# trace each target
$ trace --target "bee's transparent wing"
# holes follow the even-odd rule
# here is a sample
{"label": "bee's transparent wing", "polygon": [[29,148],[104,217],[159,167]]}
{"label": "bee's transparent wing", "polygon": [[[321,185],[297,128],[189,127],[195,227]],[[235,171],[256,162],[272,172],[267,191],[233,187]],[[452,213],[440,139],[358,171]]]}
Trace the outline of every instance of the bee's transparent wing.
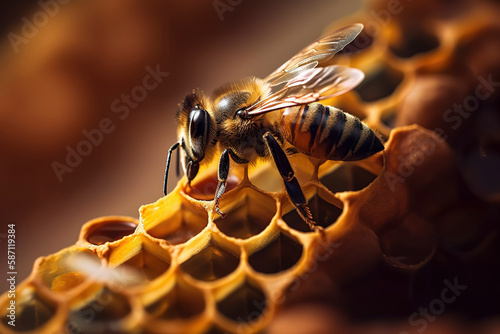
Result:
{"label": "bee's transparent wing", "polygon": [[272,87],[289,81],[304,71],[311,69],[331,59],[335,54],[343,49],[347,45],[353,41],[363,28],[363,25],[358,23],[348,26],[322,37],[302,50],[276,70],[265,79]]}
{"label": "bee's transparent wing", "polygon": [[80,272],[93,280],[110,285],[116,285],[127,286],[139,284],[145,280],[138,271],[132,268],[123,266],[111,268],[109,267],[102,267],[100,262],[101,261],[90,255],[85,253],[79,253],[71,255],[67,259],[67,265],[75,271]]}
{"label": "bee's transparent wing", "polygon": [[364,76],[363,72],[357,69],[339,65],[309,69],[304,71],[291,80],[281,89],[276,92],[269,95],[248,108],[247,113],[251,116],[275,110],[314,102],[328,98],[340,95],[354,88],[363,80]]}

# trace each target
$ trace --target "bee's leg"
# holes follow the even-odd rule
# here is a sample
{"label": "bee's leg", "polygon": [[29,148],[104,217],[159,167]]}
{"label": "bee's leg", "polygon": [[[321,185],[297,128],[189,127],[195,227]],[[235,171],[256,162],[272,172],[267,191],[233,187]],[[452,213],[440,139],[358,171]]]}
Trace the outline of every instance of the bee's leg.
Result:
{"label": "bee's leg", "polygon": [[291,200],[297,209],[297,211],[301,217],[309,226],[313,230],[317,230],[321,229],[314,221],[306,200],[302,191],[299,183],[294,174],[294,172],[290,164],[286,155],[280,145],[272,135],[270,132],[266,132],[263,137],[273,157],[279,172],[283,179],[288,194]]}
{"label": "bee's leg", "polygon": [[225,149],[222,154],[219,161],[218,172],[218,183],[215,194],[215,209],[218,214],[223,218],[227,215],[221,211],[219,205],[219,200],[224,193],[226,188],[229,171],[230,167],[229,150]]}

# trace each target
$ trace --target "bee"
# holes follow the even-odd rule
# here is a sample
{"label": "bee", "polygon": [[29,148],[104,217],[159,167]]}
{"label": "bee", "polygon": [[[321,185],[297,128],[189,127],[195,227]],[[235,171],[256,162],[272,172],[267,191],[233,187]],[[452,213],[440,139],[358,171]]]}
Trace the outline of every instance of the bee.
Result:
{"label": "bee", "polygon": [[[340,95],[356,87],[364,78],[363,72],[357,69],[339,65],[321,66],[354,40],[363,28],[363,24],[355,24],[343,28],[319,39],[305,48],[264,79],[252,77],[227,84],[215,90],[212,99],[199,90],[189,94],[180,105],[176,116],[178,140],[168,151],[164,181],[164,194],[167,195],[167,179],[172,152],[180,147],[184,153],[182,165],[189,184],[196,176],[202,163],[209,162],[219,151],[218,182],[214,198],[214,208],[219,215],[225,217],[219,206],[219,200],[225,192],[231,159],[237,164],[249,164],[260,158],[273,159],[282,178],[287,192],[298,213],[311,229],[317,229],[303,193],[286,154],[299,152],[308,156],[323,160],[353,161],[364,159],[384,149],[383,145],[374,132],[357,118],[334,107],[321,104],[317,101]],[[285,142],[293,148],[285,153]]]}

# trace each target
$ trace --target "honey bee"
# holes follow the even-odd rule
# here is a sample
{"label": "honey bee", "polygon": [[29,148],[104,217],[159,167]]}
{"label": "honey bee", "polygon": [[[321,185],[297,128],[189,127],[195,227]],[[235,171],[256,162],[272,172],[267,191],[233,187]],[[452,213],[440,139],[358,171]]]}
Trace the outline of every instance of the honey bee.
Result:
{"label": "honey bee", "polygon": [[[364,159],[382,150],[384,146],[373,131],[356,117],[331,106],[321,104],[316,101],[340,95],[356,87],[365,78],[362,71],[342,65],[321,66],[356,38],[363,28],[363,24],[355,24],[343,28],[319,39],[305,48],[264,79],[252,77],[227,84],[217,89],[211,99],[198,90],[188,95],[180,105],[176,116],[178,140],[168,151],[164,182],[164,194],[167,195],[167,182],[170,159],[173,151],[180,147],[184,153],[182,165],[189,184],[196,176],[202,163],[211,161],[214,154],[221,151],[218,168],[218,182],[214,199],[214,208],[219,215],[225,217],[219,206],[219,200],[225,192],[231,159],[237,164],[248,164],[259,158],[273,158],[290,199],[303,219],[312,229],[317,229],[302,191],[287,157],[287,153],[299,152],[308,156],[324,160],[354,161]],[[293,148],[286,153],[283,148],[286,141]],[[272,90],[276,85],[282,88]]]}

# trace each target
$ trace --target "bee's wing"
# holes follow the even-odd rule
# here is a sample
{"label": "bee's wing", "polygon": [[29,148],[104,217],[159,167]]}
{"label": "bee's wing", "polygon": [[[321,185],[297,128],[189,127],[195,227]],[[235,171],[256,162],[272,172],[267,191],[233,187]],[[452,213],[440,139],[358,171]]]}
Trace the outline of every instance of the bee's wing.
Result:
{"label": "bee's wing", "polygon": [[276,70],[265,79],[272,87],[291,80],[305,70],[311,69],[332,58],[335,54],[343,49],[347,45],[353,41],[363,28],[363,25],[358,23],[343,28],[325,36],[319,39],[302,50]]}
{"label": "bee's wing", "polygon": [[86,276],[96,281],[108,284],[115,284],[125,286],[139,284],[144,280],[140,273],[133,268],[124,266],[112,268],[108,267],[102,267],[99,260],[86,253],[79,253],[69,256],[66,261],[67,265],[75,271],[83,273]]}
{"label": "bee's wing", "polygon": [[310,103],[343,94],[357,86],[364,78],[363,72],[357,69],[339,65],[334,65],[326,67],[309,69],[304,71],[291,80],[281,89],[276,92],[269,95],[248,108],[247,113],[251,116],[256,115],[274,110]]}

